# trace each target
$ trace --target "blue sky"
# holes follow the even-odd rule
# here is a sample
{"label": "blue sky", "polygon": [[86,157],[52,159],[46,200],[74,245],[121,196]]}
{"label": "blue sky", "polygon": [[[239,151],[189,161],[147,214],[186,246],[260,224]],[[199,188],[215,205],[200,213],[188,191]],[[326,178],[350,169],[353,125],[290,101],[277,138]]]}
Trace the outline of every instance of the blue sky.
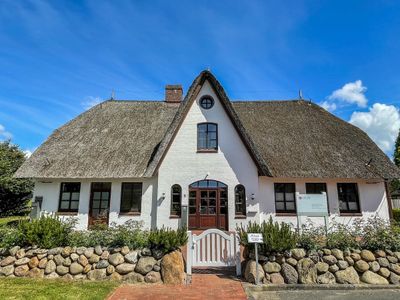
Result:
{"label": "blue sky", "polygon": [[33,1],[1,0],[0,8],[0,139],[10,138],[24,150],[32,151],[41,144],[52,131],[97,102],[109,98],[113,89],[117,99],[163,99],[165,84],[182,83],[186,91],[196,74],[209,67],[223,85],[231,99],[295,99],[302,88],[304,97],[322,105],[336,115],[364,129],[386,153],[391,154],[400,123],[398,107],[400,103],[400,1],[171,1]]}

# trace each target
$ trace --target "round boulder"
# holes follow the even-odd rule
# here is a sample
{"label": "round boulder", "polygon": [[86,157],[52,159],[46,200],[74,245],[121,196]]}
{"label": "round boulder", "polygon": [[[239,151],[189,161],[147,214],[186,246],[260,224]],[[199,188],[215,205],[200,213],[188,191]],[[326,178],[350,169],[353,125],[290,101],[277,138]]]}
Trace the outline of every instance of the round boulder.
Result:
{"label": "round boulder", "polygon": [[122,263],[115,268],[118,273],[122,275],[124,275],[134,271],[135,269],[135,265],[133,264],[126,263]]}
{"label": "round boulder", "polygon": [[124,263],[124,260],[125,261],[123,256],[119,253],[115,253],[111,255],[110,255],[108,259],[109,263],[113,265],[114,266],[116,266],[120,264]]}
{"label": "round boulder", "polygon": [[273,273],[268,275],[270,275],[270,277],[269,281],[273,284],[285,284],[284,279],[280,273]]}
{"label": "round boulder", "polygon": [[164,256],[161,261],[161,273],[164,283],[169,284],[182,284],[185,280],[184,263],[181,251],[174,251]]}
{"label": "round boulder", "polygon": [[80,264],[76,262],[73,262],[70,266],[70,272],[72,275],[76,275],[82,273],[84,269],[84,267]]}
{"label": "round boulder", "polygon": [[156,283],[161,282],[161,274],[159,272],[151,271],[144,277],[145,282],[148,283]]}
{"label": "round boulder", "polygon": [[53,260],[49,260],[46,265],[45,268],[45,274],[49,274],[54,273],[56,269],[56,265],[54,261]]}
{"label": "round boulder", "polygon": [[256,262],[253,260],[249,260],[247,263],[244,276],[247,282],[254,283],[255,283],[256,279],[256,274],[258,273],[258,279],[261,283],[264,278],[264,272],[262,267],[259,263],[258,265],[258,269],[257,269],[256,265],[257,266]]}
{"label": "round boulder", "polygon": [[316,283],[317,275],[317,270],[313,261],[309,258],[304,258],[300,260],[299,260],[297,265],[298,277],[299,282],[303,284],[312,284]]}
{"label": "round boulder", "polygon": [[379,257],[378,256],[377,261],[381,267],[387,267],[385,268],[389,267],[390,264],[388,260],[384,257]]}
{"label": "round boulder", "polygon": [[375,261],[375,256],[371,251],[367,250],[365,250],[365,249],[361,251],[360,255],[363,260],[367,262],[370,262]]}
{"label": "round boulder", "polygon": [[337,260],[335,256],[331,255],[325,255],[327,256],[323,256],[322,259],[323,261],[329,265],[333,265],[337,263]]}
{"label": "round boulder", "polygon": [[361,277],[361,281],[365,283],[377,285],[385,285],[389,284],[389,283],[386,278],[383,277],[375,273],[370,271],[367,271],[363,273]]}
{"label": "round boulder", "polygon": [[332,249],[331,254],[338,260],[342,260],[344,259],[343,252],[341,250],[337,249]]}
{"label": "round boulder", "polygon": [[327,273],[322,274],[317,277],[317,283],[320,284],[335,284],[336,282],[335,276],[331,273],[329,272],[325,272]]}
{"label": "round boulder", "polygon": [[292,257],[296,259],[297,260],[299,260],[305,257],[306,253],[304,249],[300,248],[296,248],[291,250]]}
{"label": "round boulder", "polygon": [[376,261],[371,262],[369,263],[370,269],[371,271],[376,273],[377,272],[379,271],[380,267],[379,263]]}
{"label": "round boulder", "polygon": [[[145,275],[150,272],[153,268],[157,261],[151,256],[142,256],[138,261],[137,266],[136,264],[135,272]],[[112,254],[110,257],[111,258]],[[122,258],[123,260],[123,257]]]}
{"label": "round boulder", "polygon": [[389,277],[391,272],[390,273],[389,269],[383,267],[379,269],[378,274],[384,277],[384,278],[388,278]]}
{"label": "round boulder", "polygon": [[35,268],[39,265],[39,261],[37,257],[32,257],[29,261],[28,266],[29,264],[29,267],[33,269],[34,268]]}
{"label": "round boulder", "polygon": [[360,280],[357,272],[353,267],[349,267],[348,269],[342,270],[336,272],[335,275],[337,283],[344,284],[359,284],[360,282]]}
{"label": "round boulder", "polygon": [[320,274],[326,273],[328,271],[329,267],[330,266],[326,263],[322,262],[318,262],[315,266],[316,266],[317,272]]}
{"label": "round boulder", "polygon": [[264,264],[263,268],[266,273],[276,273],[280,272],[281,268],[281,267],[278,263],[274,262],[266,262],[268,263]]}
{"label": "round boulder", "polygon": [[29,269],[28,265],[24,264],[26,265],[21,265],[15,268],[14,272],[15,276],[19,277],[23,277],[27,275],[29,271]]}
{"label": "round boulder", "polygon": [[356,261],[354,265],[355,269],[360,272],[364,272],[368,270],[369,268],[369,264],[363,260],[358,260],[360,261]]}
{"label": "round boulder", "polygon": [[132,251],[128,253],[127,253],[124,258],[126,263],[136,264],[138,259],[138,252],[136,251]]}
{"label": "round boulder", "polygon": [[107,268],[109,266],[109,262],[106,260],[101,260],[96,264],[96,268],[99,269]]}
{"label": "round boulder", "polygon": [[298,274],[295,268],[290,265],[286,263],[283,263],[281,267],[281,273],[286,283],[290,284],[294,284],[298,283]]}

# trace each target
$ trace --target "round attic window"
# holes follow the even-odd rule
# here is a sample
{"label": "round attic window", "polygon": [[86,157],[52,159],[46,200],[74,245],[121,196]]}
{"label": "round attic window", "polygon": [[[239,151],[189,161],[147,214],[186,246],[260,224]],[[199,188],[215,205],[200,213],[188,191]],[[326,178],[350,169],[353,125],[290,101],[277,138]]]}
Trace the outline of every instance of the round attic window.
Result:
{"label": "round attic window", "polygon": [[200,106],[204,109],[209,109],[213,107],[214,103],[214,99],[210,96],[203,96],[200,100]]}

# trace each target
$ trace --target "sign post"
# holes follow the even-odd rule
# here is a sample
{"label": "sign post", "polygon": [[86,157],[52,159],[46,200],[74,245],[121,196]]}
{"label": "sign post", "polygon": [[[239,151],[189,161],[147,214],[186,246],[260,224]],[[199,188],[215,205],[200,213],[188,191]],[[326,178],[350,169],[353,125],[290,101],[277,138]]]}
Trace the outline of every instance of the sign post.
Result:
{"label": "sign post", "polygon": [[258,285],[259,283],[258,262],[258,245],[259,243],[263,243],[263,237],[261,233],[248,233],[248,243],[254,243],[255,245],[255,251],[256,269],[256,273],[255,284]]}

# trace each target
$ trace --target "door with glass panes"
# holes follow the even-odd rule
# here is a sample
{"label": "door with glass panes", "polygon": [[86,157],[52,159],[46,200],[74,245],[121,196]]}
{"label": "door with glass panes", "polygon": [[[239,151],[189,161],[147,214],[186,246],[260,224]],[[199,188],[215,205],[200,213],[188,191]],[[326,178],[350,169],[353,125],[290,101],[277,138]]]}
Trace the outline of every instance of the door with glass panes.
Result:
{"label": "door with glass panes", "polygon": [[227,186],[220,182],[212,180],[203,180],[191,184],[189,188],[189,229],[201,229],[216,228],[224,230],[228,230],[228,209]]}
{"label": "door with glass panes", "polygon": [[94,225],[101,224],[108,224],[109,218],[110,201],[111,187],[111,182],[95,182],[91,184],[91,191],[89,213],[89,227]]}

